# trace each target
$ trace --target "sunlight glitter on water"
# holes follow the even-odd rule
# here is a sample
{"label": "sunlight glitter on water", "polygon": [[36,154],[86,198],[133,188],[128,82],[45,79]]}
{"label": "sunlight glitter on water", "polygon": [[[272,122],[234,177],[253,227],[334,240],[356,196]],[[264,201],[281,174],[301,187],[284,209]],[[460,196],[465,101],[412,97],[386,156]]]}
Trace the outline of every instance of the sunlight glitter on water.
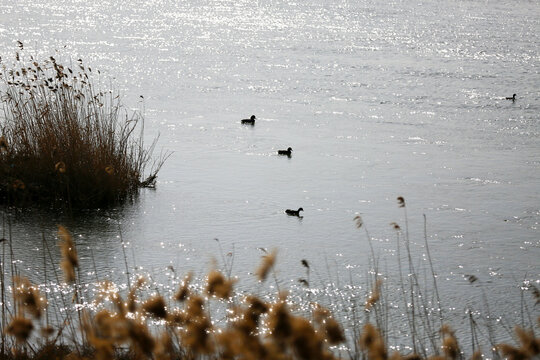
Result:
{"label": "sunlight glitter on water", "polygon": [[[212,239],[219,237],[229,252],[234,247],[238,277],[253,271],[260,257],[257,247],[281,249],[280,278],[285,282],[303,275],[299,260],[306,257],[318,267],[322,298],[351,298],[356,291],[366,292],[366,287],[341,293],[333,276],[354,268],[363,280],[369,247],[351,223],[355,212],[361,212],[375,240],[376,252],[388,256],[388,277],[397,276],[396,251],[390,222],[404,223],[404,214],[397,209],[395,197],[407,198],[412,238],[422,244],[422,213],[427,213],[428,233],[438,273],[445,279],[450,302],[472,297],[471,306],[481,306],[480,296],[472,296],[462,274],[471,272],[495,285],[495,297],[505,298],[525,272],[534,280],[540,276],[538,257],[538,152],[540,96],[538,92],[538,6],[532,2],[482,4],[472,2],[446,3],[422,1],[422,6],[405,2],[375,4],[363,1],[316,1],[311,3],[191,0],[182,2],[163,0],[116,4],[106,1],[91,2],[61,1],[2,3],[0,41],[4,61],[12,56],[15,39],[23,40],[29,53],[45,57],[55,54],[65,59],[84,59],[124,92],[129,107],[146,111],[148,138],[161,133],[160,146],[176,152],[160,173],[157,190],[143,193],[140,200],[125,209],[70,223],[86,250],[87,269],[93,269],[90,259],[95,258],[97,270],[87,274],[122,279],[123,260],[118,243],[118,230],[129,243],[129,263],[161,279],[168,265],[203,275],[220,251]],[[32,260],[42,245],[33,238],[44,229],[50,229],[66,217],[21,215],[14,220],[19,263],[29,274],[44,270]],[[284,208],[306,208],[303,221],[284,217]],[[256,113],[258,120],[254,128],[243,128],[238,120]],[[292,159],[279,159],[274,152],[292,145],[294,152]],[[515,309],[499,301],[502,314]],[[500,276],[492,276],[492,269],[501,266]],[[516,103],[504,98],[518,92]],[[415,253],[423,254],[422,245],[414,245]],[[251,278],[245,288],[257,284]]]}

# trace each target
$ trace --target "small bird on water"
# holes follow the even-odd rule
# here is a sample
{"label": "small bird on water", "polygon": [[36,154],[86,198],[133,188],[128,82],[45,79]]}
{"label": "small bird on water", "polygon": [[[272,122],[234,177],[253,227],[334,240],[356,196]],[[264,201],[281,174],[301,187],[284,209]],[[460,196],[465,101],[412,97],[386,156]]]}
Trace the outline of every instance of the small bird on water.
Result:
{"label": "small bird on water", "polygon": [[254,115],[253,115],[249,118],[251,119],[243,119],[241,120],[241,124],[254,125],[255,123],[256,116]]}
{"label": "small bird on water", "polygon": [[514,95],[511,97],[506,97],[506,100],[512,100],[514,102],[516,99],[516,94],[512,94]]}
{"label": "small bird on water", "polygon": [[303,208],[300,207],[298,210],[293,210],[289,209],[285,210],[285,213],[290,216],[295,216],[300,217],[300,211],[304,211]]}
{"label": "small bird on water", "polygon": [[290,147],[289,146],[287,150],[278,150],[278,155],[285,155],[289,157],[291,157],[292,148]]}

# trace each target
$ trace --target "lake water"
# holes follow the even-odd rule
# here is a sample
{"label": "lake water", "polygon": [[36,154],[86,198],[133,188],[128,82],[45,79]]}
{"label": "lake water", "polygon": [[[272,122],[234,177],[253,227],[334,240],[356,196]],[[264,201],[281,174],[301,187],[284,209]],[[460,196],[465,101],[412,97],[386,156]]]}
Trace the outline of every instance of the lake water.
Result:
{"label": "lake water", "polygon": [[[53,246],[56,223],[63,223],[77,236],[78,246],[90,279],[95,266],[99,277],[124,278],[124,261],[119,235],[126,241],[128,262],[158,278],[169,275],[169,264],[180,274],[190,270],[201,276],[212,267],[212,258],[222,265],[221,255],[234,260],[232,272],[240,278],[238,286],[250,288],[256,281],[252,275],[263,254],[259,248],[278,249],[277,277],[284,287],[293,286],[306,272],[299,261],[306,258],[319,275],[313,286],[353,282],[364,285],[370,255],[365,233],[354,226],[353,218],[360,213],[373,239],[376,255],[385,261],[385,273],[391,278],[397,274],[396,235],[389,223],[395,222],[405,229],[405,212],[396,203],[398,195],[405,198],[413,255],[421,269],[426,268],[423,223],[426,214],[428,241],[447,307],[463,315],[465,307],[482,308],[479,285],[471,286],[463,276],[475,275],[493,303],[492,311],[513,317],[519,310],[520,286],[525,280],[540,286],[540,74],[540,4],[536,1],[324,1],[166,0],[118,2],[65,0],[61,1],[0,0],[0,43],[2,59],[14,58],[17,39],[25,44],[25,54],[45,58],[51,55],[64,60],[82,58],[87,65],[100,70],[123,95],[127,106],[145,112],[147,142],[160,133],[158,149],[174,151],[160,172],[156,190],[144,190],[137,202],[118,210],[92,212],[81,217],[26,211],[11,215],[14,251],[23,272],[43,280],[42,232]],[[285,216],[284,209],[304,207],[303,219]],[[256,126],[241,126],[240,119],[256,114]],[[293,148],[292,158],[276,156],[277,149]],[[516,102],[504,99],[516,92]]]}

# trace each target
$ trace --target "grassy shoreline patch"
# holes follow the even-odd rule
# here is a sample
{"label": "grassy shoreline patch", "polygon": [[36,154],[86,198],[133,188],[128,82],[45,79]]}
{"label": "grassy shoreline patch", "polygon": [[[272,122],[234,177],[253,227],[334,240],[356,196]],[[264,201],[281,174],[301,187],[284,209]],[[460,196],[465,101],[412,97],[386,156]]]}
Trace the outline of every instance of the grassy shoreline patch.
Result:
{"label": "grassy shoreline patch", "polygon": [[[144,118],[140,113],[128,111],[122,104],[119,94],[114,91],[101,88],[97,75],[79,59],[69,66],[61,64],[54,57],[41,61],[30,56],[28,61],[23,59],[23,44],[19,42],[19,48],[13,65],[8,66],[3,61],[0,72],[0,99],[3,111],[0,121],[0,202],[11,205],[62,204],[77,208],[94,208],[110,206],[136,195],[140,187],[154,187],[157,173],[168,155],[163,155],[156,160],[152,158],[157,138],[146,148],[143,141]],[[150,173],[144,178],[145,170],[150,163]]]}

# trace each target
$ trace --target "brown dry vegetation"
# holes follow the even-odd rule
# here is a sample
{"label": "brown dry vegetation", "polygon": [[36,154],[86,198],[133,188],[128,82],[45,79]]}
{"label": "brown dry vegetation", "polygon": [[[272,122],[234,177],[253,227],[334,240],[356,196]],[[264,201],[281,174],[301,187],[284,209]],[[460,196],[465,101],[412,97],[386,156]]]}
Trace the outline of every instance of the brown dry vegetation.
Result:
{"label": "brown dry vegetation", "polygon": [[[161,360],[182,359],[329,359],[411,360],[416,359],[449,360],[454,359],[482,359],[483,353],[493,358],[522,359],[534,359],[540,357],[540,340],[531,329],[515,328],[516,344],[495,344],[484,352],[478,347],[466,356],[467,350],[461,347],[454,331],[443,323],[433,341],[437,344],[429,354],[411,351],[401,353],[390,348],[376,310],[384,306],[381,280],[377,277],[362,306],[366,316],[366,321],[355,323],[352,338],[346,334],[346,330],[329,309],[311,302],[311,314],[296,314],[286,291],[281,291],[272,301],[265,300],[255,295],[238,296],[234,292],[234,280],[217,270],[210,271],[202,288],[190,287],[191,273],[178,286],[178,290],[170,300],[155,292],[144,299],[139,295],[145,285],[145,279],[139,278],[124,298],[116,285],[106,280],[99,284],[100,290],[91,307],[78,307],[81,284],[77,284],[79,262],[75,244],[68,230],[60,226],[58,236],[65,281],[71,285],[71,305],[78,309],[53,326],[44,317],[47,311],[46,297],[28,279],[17,277],[12,284],[14,302],[12,308],[2,307],[2,340],[0,359],[157,359]],[[258,274],[260,281],[264,281],[268,273],[273,271],[276,255],[275,251],[263,258]],[[218,320],[211,311],[217,304],[225,305],[227,318]],[[5,280],[2,275],[2,297],[4,302]],[[311,269],[306,260],[302,260],[302,266]],[[418,343],[426,350],[430,345]],[[421,318],[423,313],[417,312],[415,316]]]}
{"label": "brown dry vegetation", "polygon": [[75,207],[91,208],[108,206],[136,194],[140,186],[153,186],[156,175],[168,154],[153,162],[148,179],[141,181],[146,165],[150,162],[155,141],[146,150],[143,145],[143,133],[136,129],[142,128],[143,118],[139,113],[130,114],[121,104],[119,95],[109,90],[103,90],[96,79],[100,76],[93,74],[91,68],[84,65],[81,59],[69,66],[61,64],[53,57],[41,62],[31,56],[27,60],[23,59],[23,46],[20,42],[14,65],[8,65],[3,60],[0,72],[0,99],[3,109],[3,116],[0,120],[0,202],[18,205],[60,203]]}

